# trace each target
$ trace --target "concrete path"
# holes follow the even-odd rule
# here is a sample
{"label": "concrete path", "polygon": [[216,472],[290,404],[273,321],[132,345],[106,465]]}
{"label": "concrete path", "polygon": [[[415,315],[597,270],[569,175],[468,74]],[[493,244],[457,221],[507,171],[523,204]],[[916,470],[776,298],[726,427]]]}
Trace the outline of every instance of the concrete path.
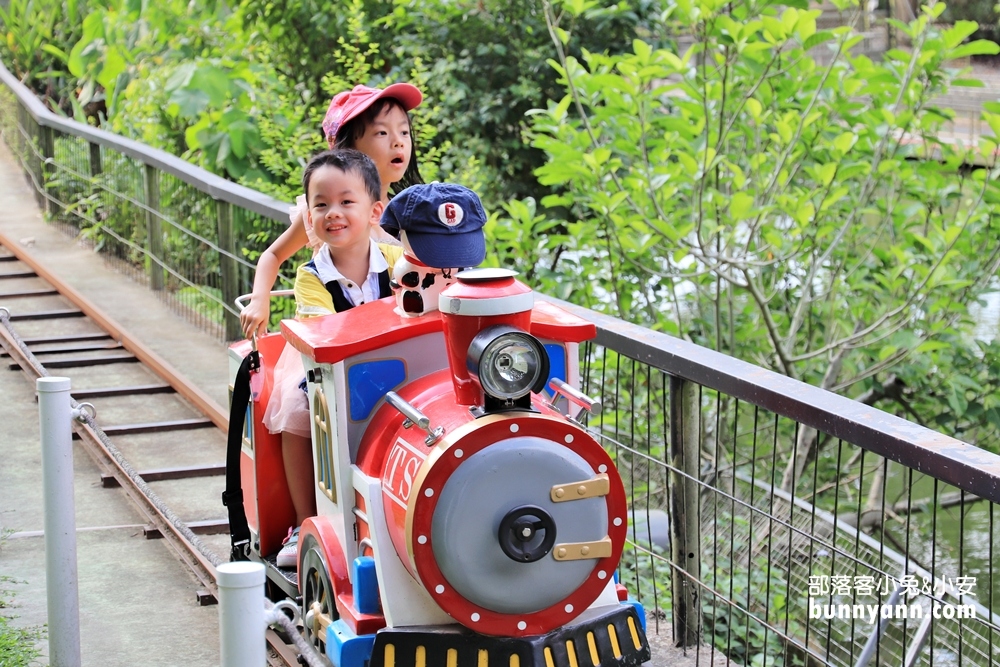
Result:
{"label": "concrete path", "polygon": [[[148,665],[208,667],[219,663],[218,606],[200,607],[196,600],[197,586],[163,542],[144,539],[139,517],[120,489],[102,489],[98,469],[81,449],[74,453],[82,664],[102,667]],[[120,324],[137,335],[220,404],[227,401],[227,360],[224,346],[175,315],[149,291],[108,269],[100,258],[51,225],[46,224],[21,173],[4,143],[0,140],[0,232],[22,242],[22,247],[47,267],[70,279],[73,286]],[[8,370],[6,364],[0,366],[0,570],[2,599],[13,600],[13,607],[0,610],[18,626],[43,626],[46,622],[42,481],[38,419],[33,384],[21,372]],[[224,554],[228,536],[208,540],[213,548]],[[17,312],[17,298],[1,304]]]}

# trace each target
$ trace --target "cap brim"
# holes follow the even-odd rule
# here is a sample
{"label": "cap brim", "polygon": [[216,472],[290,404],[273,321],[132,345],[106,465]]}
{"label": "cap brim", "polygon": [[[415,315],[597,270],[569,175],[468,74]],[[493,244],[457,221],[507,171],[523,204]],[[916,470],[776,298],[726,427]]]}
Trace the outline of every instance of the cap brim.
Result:
{"label": "cap brim", "polygon": [[375,97],[371,100],[388,97],[398,100],[408,112],[421,104],[423,97],[419,89],[412,85],[407,83],[397,83],[389,86],[382,90],[380,94]]}
{"label": "cap brim", "polygon": [[380,219],[380,226],[382,230],[390,234],[394,237],[398,239],[400,238],[400,225],[396,218],[395,211],[392,209],[390,201],[390,206],[385,207],[385,208]]}
{"label": "cap brim", "polygon": [[421,234],[407,231],[407,240],[420,262],[434,268],[472,268],[482,263],[485,258],[485,237],[478,229],[473,232],[461,234]]}

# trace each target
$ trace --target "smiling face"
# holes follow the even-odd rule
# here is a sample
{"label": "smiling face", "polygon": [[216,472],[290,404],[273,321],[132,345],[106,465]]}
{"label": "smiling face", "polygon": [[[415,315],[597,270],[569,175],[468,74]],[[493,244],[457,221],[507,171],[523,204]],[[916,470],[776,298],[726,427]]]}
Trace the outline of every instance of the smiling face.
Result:
{"label": "smiling face", "polygon": [[412,142],[409,120],[406,113],[397,103],[387,105],[365,128],[362,135],[355,140],[353,147],[369,156],[374,162],[379,172],[383,189],[386,193],[390,185],[402,179],[409,163],[412,150]]}
{"label": "smiling face", "polygon": [[335,260],[339,252],[355,250],[368,254],[370,228],[379,222],[383,207],[381,201],[373,201],[361,174],[342,170],[338,167],[326,164],[313,171],[309,180],[307,196],[309,221],[317,237],[332,248]]}

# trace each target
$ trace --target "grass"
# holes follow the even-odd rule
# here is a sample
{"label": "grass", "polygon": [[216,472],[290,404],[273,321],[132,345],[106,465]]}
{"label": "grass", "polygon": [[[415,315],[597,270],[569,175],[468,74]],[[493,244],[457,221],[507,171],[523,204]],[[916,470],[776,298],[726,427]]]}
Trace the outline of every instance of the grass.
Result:
{"label": "grass", "polygon": [[[7,584],[20,583],[6,575],[0,575],[0,667],[29,667],[33,665],[42,664],[36,660],[41,656],[36,644],[43,639],[44,632],[42,628],[37,626],[24,628],[14,626],[11,621],[15,618],[7,615],[12,606],[13,598],[13,592],[5,588]],[[6,536],[0,533],[0,550]]]}

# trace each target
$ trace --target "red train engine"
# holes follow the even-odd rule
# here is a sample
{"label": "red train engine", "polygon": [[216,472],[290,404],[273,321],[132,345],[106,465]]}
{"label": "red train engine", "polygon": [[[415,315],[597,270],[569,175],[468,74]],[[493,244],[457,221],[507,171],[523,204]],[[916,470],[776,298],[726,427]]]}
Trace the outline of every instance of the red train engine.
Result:
{"label": "red train engine", "polygon": [[[501,269],[463,271],[439,296],[439,312],[403,318],[390,297],[334,315],[282,322],[282,332],[259,339],[263,362],[250,406],[241,459],[245,510],[250,523],[253,556],[268,565],[269,581],[292,597],[300,597],[306,632],[334,665],[345,667],[638,665],[650,659],[642,610],[614,580],[627,531],[626,494],[612,460],[596,440],[573,419],[588,400],[571,387],[578,384],[578,344],[595,336],[594,326],[546,302],[535,302],[531,290]],[[312,420],[317,514],[301,526],[297,573],[275,567],[273,558],[294,518],[281,460],[280,440],[260,423],[272,385],[272,366],[286,343],[303,354]],[[230,348],[234,372],[251,347],[245,341]]]}

